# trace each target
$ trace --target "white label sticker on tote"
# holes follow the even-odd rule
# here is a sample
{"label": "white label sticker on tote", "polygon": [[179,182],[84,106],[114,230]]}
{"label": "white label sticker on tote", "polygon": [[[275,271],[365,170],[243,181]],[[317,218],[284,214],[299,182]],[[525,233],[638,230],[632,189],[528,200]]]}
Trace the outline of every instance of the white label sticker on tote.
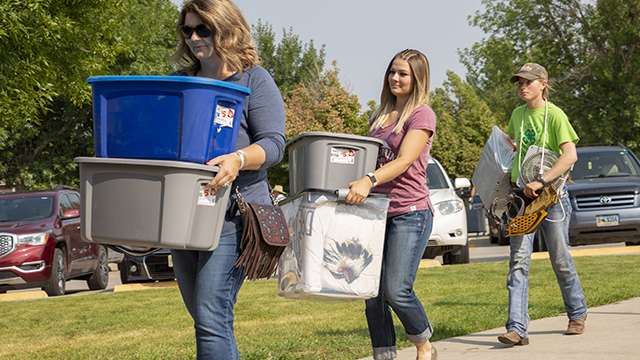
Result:
{"label": "white label sticker on tote", "polygon": [[228,107],[218,104],[216,107],[216,111],[215,116],[214,123],[220,125],[220,127],[233,127],[233,122],[235,111],[233,108]]}
{"label": "white label sticker on tote", "polygon": [[208,187],[208,183],[201,183],[200,185],[200,189],[198,199],[198,205],[211,206],[215,206],[216,202],[216,195],[214,191],[210,188]]}
{"label": "white label sticker on tote", "polygon": [[330,156],[330,163],[344,164],[348,164],[350,165],[355,164],[355,157],[356,151],[352,149],[338,148],[333,148],[332,146]]}

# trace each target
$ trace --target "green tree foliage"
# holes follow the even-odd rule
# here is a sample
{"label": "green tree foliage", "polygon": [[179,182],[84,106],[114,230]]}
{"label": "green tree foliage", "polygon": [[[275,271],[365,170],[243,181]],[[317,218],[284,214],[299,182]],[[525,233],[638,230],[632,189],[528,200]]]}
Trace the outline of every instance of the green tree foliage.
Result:
{"label": "green tree foliage", "polygon": [[290,138],[306,131],[323,131],[345,133],[363,132],[359,114],[360,106],[356,96],[348,93],[339,83],[337,70],[335,67],[322,76],[321,81],[312,85],[298,84],[287,97],[286,109],[287,113],[286,136]]}
{"label": "green tree foliage", "polygon": [[624,143],[636,151],[640,150],[640,57],[640,0],[603,0],[592,2],[573,0],[542,0],[533,2],[524,0],[483,0],[484,9],[471,18],[471,24],[479,27],[488,34],[487,38],[462,52],[462,59],[468,70],[468,80],[497,114],[501,124],[505,125],[511,111],[518,102],[514,86],[509,83],[510,76],[525,62],[537,62],[543,64],[550,73],[552,88],[551,99],[565,110],[582,139],[582,143]]}
{"label": "green tree foliage", "polygon": [[178,12],[169,0],[139,0],[124,2],[117,0],[86,1],[82,0],[3,0],[0,5],[0,179],[4,179],[8,185],[20,188],[46,188],[58,183],[77,184],[77,170],[73,157],[92,153],[91,90],[85,81],[88,76],[101,74],[166,73],[169,69],[167,60],[175,45],[175,21]]}
{"label": "green tree foliage", "polygon": [[278,41],[271,25],[259,21],[253,28],[253,36],[264,68],[268,70],[285,97],[299,84],[311,85],[320,81],[325,70],[325,45],[317,49],[312,40],[304,44],[291,28],[283,31],[282,36]]}
{"label": "green tree foliage", "polygon": [[490,134],[492,126],[497,122],[496,117],[489,107],[477,94],[472,86],[461,79],[458,75],[450,71],[447,74],[448,79],[441,88],[437,88],[432,95],[431,105],[438,118],[437,123],[437,134],[433,144],[432,155],[440,161],[451,177],[471,177],[486,141]]}

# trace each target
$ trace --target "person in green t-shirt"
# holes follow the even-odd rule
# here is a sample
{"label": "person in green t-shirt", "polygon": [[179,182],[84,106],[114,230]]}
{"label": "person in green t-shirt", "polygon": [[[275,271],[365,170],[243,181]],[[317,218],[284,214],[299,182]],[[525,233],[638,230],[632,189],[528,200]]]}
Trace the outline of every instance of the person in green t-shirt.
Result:
{"label": "person in green t-shirt", "polygon": [[[560,287],[569,321],[565,335],[583,334],[587,311],[586,301],[569,248],[568,228],[572,209],[565,189],[560,189],[559,201],[548,209],[548,215],[536,232],[522,236],[511,236],[510,241],[510,260],[507,284],[509,295],[509,314],[506,326],[507,332],[498,337],[499,342],[510,345],[527,345],[529,341],[527,332],[528,322],[528,275],[534,237],[539,231],[547,246],[551,262]],[[536,198],[539,191],[569,170],[577,160],[576,145],[579,139],[565,113],[557,106],[548,101],[549,95],[549,81],[546,69],[537,63],[526,63],[510,80],[516,84],[519,97],[526,103],[513,110],[506,132],[510,137],[516,150],[512,170],[511,179],[515,184],[520,172],[520,167],[529,147],[534,144],[561,154],[551,169],[528,184],[524,184],[523,193],[530,198]]]}

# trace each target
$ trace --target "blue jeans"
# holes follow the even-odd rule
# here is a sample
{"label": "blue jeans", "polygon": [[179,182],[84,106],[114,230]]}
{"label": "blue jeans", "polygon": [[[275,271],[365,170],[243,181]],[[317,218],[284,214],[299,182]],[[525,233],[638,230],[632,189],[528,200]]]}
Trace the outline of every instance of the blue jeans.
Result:
{"label": "blue jeans", "polygon": [[422,305],[413,290],[413,286],[420,261],[427,245],[432,227],[433,216],[430,210],[422,210],[387,218],[383,260],[379,294],[376,298],[366,300],[366,316],[375,359],[394,359],[396,352],[396,336],[392,319],[391,308],[395,312],[404,326],[408,339],[415,343],[422,343],[430,338],[433,330]]}
{"label": "blue jeans", "polygon": [[234,267],[235,262],[239,255],[239,246],[241,235],[241,224],[240,217],[236,216],[230,221],[225,221],[218,247],[213,251],[202,251],[172,250],[174,269],[182,297],[187,309],[194,321],[198,360],[235,360],[240,359],[233,330],[234,316],[234,306],[236,302],[238,292],[244,279],[243,271]]}
{"label": "blue jeans", "polygon": [[[587,312],[587,305],[574,262],[569,251],[569,223],[572,210],[568,195],[565,191],[559,202],[549,208],[549,214],[537,231],[541,231],[549,253],[551,263],[562,294],[568,318],[574,320],[583,318]],[[526,235],[510,238],[510,258],[509,271],[507,279],[507,286],[509,294],[509,317],[506,325],[507,331],[513,331],[526,338],[529,318],[528,313],[528,277],[535,233]]]}

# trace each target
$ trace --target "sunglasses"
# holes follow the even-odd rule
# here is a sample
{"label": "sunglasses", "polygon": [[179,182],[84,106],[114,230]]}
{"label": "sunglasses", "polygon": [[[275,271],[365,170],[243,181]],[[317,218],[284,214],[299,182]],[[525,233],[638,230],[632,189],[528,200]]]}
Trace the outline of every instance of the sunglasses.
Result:
{"label": "sunglasses", "polygon": [[211,36],[212,35],[212,31],[203,24],[200,24],[194,27],[187,26],[185,25],[181,27],[181,30],[183,34],[187,39],[191,38],[193,33],[195,32],[200,38],[206,38]]}

